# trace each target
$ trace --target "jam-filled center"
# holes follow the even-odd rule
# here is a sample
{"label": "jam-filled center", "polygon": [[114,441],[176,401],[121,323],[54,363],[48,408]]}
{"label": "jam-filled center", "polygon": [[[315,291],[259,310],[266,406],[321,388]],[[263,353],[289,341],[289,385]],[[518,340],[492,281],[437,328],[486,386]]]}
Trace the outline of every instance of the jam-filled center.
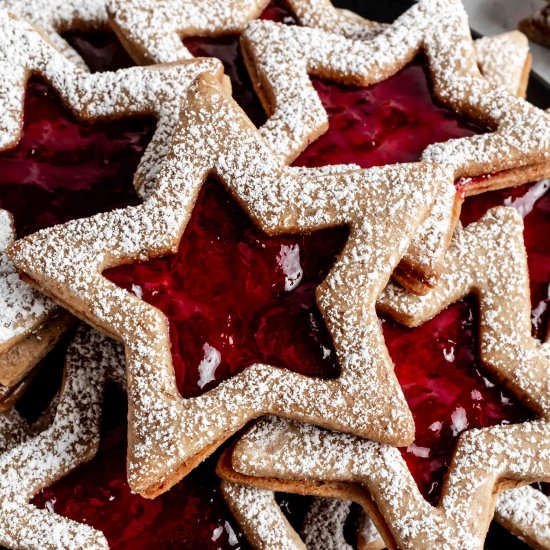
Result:
{"label": "jam-filled center", "polygon": [[188,397],[202,393],[254,363],[264,363],[282,367],[311,376],[333,377],[339,374],[330,339],[315,303],[315,287],[323,280],[345,240],[345,230],[325,231],[309,235],[269,237],[257,229],[220,184],[210,180],[204,186],[175,255],[111,269],[104,273],[106,277],[164,312],[170,323],[173,364],[181,394]]}
{"label": "jam-filled center", "polygon": [[[136,203],[138,199],[132,184],[133,176],[141,156],[152,135],[154,124],[150,119],[136,118],[90,124],[79,121],[63,104],[59,96],[47,85],[37,79],[31,79],[27,86],[24,109],[24,123],[20,141],[16,147],[0,153],[0,206],[13,214],[18,236],[24,236],[37,230],[70,220]],[[92,44],[82,38],[78,42],[92,68],[103,68],[92,54],[95,50]],[[116,45],[111,36],[107,34],[94,39]],[[113,62],[113,58],[100,50],[104,64]],[[123,64],[124,54],[117,54],[117,66]]]}

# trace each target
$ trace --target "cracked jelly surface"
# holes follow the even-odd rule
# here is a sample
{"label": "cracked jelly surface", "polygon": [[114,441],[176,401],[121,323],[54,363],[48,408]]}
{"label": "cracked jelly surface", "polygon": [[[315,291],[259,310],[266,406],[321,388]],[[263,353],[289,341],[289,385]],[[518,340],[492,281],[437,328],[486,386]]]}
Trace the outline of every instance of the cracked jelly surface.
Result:
{"label": "cracked jelly surface", "polygon": [[[217,384],[219,374],[232,375],[255,356],[314,375],[332,375],[336,371],[327,333],[313,302],[313,290],[331,264],[346,236],[340,229],[302,237],[268,238],[257,231],[217,183],[207,182],[176,256],[136,265],[117,268],[121,284],[142,294],[152,304],[157,296],[174,320],[172,330],[174,346],[181,350],[183,370],[178,372],[179,388],[194,395]],[[468,299],[447,309],[433,320],[414,330],[383,321],[384,332],[397,372],[418,427],[415,444],[402,452],[426,498],[435,502],[459,432],[470,427],[520,421],[529,415],[510,395],[486,380],[477,355],[477,319],[474,302]],[[40,494],[35,502],[69,517],[103,529],[113,548],[241,548],[247,546],[219,496],[212,460],[207,462],[165,495],[152,502],[130,494],[124,475],[125,438],[124,409],[110,407],[98,456]],[[365,90],[338,86],[319,80],[313,81],[330,113],[330,131],[306,150],[296,163],[310,166],[352,161],[363,166],[416,158],[427,139],[455,137],[479,130],[440,107],[430,106],[431,96],[423,66],[417,61],[390,80]],[[547,322],[548,284],[550,277],[550,243],[540,235],[549,234],[550,195],[539,186],[529,185],[513,190],[495,192],[467,199],[461,216],[465,222],[479,218],[492,205],[508,203],[524,207],[529,265],[532,284],[534,330],[541,335]],[[42,217],[24,210],[42,201],[14,196],[14,208],[20,234],[89,212],[72,214],[50,197],[62,187],[44,187],[51,205],[42,209]],[[37,98],[27,97],[26,120],[32,121],[37,105],[44,130],[37,131],[35,139],[48,155],[49,129],[68,116],[51,95],[41,99],[44,89],[38,88]],[[121,157],[130,156],[135,166],[151,129],[131,120],[130,138],[105,132],[100,141],[108,151],[112,138]],[[185,40],[190,49],[224,57],[228,67],[240,63],[235,38]],[[107,37],[96,39],[84,35],[77,44],[96,65],[106,54],[115,65],[119,55]],[[248,92],[240,102],[259,125],[265,117],[254,95]],[[83,160],[78,173],[97,170],[98,148],[94,145],[84,147],[91,157]],[[17,162],[35,167],[32,154],[10,159],[18,175],[12,183],[24,183],[28,170],[17,172]],[[72,155],[69,139],[59,159],[62,167]],[[402,120],[411,120],[419,139],[408,136]],[[245,81],[236,92],[249,86],[241,69],[228,70]],[[268,16],[280,19],[285,10],[271,7]],[[130,161],[121,172],[131,188]],[[410,114],[400,112],[410,90]],[[185,301],[171,299],[173,291],[184,291]],[[178,289],[165,287],[167,280],[179,280]],[[419,105],[425,105],[428,119],[418,116]],[[124,192],[119,195],[121,202],[135,200]],[[383,88],[399,97],[383,98]],[[62,182],[58,174],[48,186]],[[100,174],[100,181],[115,181]],[[109,173],[112,162],[102,166]],[[108,65],[107,61],[99,63],[100,70]]]}

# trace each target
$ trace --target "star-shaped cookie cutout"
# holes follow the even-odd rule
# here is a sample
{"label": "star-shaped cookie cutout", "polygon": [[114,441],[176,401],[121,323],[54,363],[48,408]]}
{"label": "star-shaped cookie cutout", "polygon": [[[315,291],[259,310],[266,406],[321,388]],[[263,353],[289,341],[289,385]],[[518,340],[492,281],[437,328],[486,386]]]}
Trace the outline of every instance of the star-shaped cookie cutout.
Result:
{"label": "star-shaped cookie cutout", "polygon": [[213,36],[240,33],[248,22],[258,17],[268,4],[270,0],[238,0],[230,2],[223,0],[167,0],[161,3],[148,0],[114,0],[109,4],[110,24],[129,53],[139,63],[164,63],[193,58],[182,42],[182,38],[189,36]]}
{"label": "star-shaped cookie cutout", "polygon": [[[101,424],[101,410],[105,386],[108,381],[121,382],[124,378],[122,367],[124,360],[121,347],[89,328],[81,327],[68,349],[62,389],[42,418],[33,424],[28,424],[13,411],[0,418],[0,544],[13,548],[72,548],[107,549],[108,545],[103,533],[86,525],[70,520],[47,510],[39,509],[30,503],[34,495],[81,464],[91,459],[97,451]],[[8,431],[10,435],[3,444],[2,434]]]}
{"label": "star-shaped cookie cutout", "polygon": [[108,25],[107,0],[36,0],[30,3],[25,0],[4,0],[2,7],[18,17],[31,23],[40,29],[57,49],[70,61],[84,70],[87,70],[87,65],[80,55],[70,45],[61,35],[70,30],[97,30]]}
{"label": "star-shaped cookie cutout", "polygon": [[[488,36],[474,41],[477,63],[483,76],[493,84],[507,89],[510,93],[521,97],[525,96],[532,59],[529,50],[528,39],[520,32],[513,31],[493,36]],[[354,40],[369,40],[387,28],[388,24],[379,23],[362,17],[353,12],[334,7],[330,0],[294,0],[287,2],[300,23],[307,27],[318,28],[330,33],[338,34]]]}
{"label": "star-shaped cookie cutout", "polygon": [[393,75],[421,53],[426,57],[431,74],[436,98],[444,105],[489,129],[489,133],[451,140],[426,147],[421,159],[445,163],[452,169],[455,180],[461,178],[460,193],[441,194],[395,275],[401,283],[416,292],[425,292],[434,282],[457,220],[462,196],[535,180],[550,173],[550,119],[546,113],[503,89],[493,87],[480,73],[465,11],[459,0],[423,0],[412,7],[392,24],[366,40],[355,40],[319,29],[291,26],[265,21],[253,21],[242,34],[241,41],[245,60],[257,93],[269,117],[260,132],[284,162],[289,162],[328,129],[328,116],[310,79],[311,75],[355,86],[368,86],[384,80]]}
{"label": "star-shaped cookie cutout", "polygon": [[480,350],[483,363],[500,381],[513,390],[540,416],[538,420],[466,431],[461,436],[451,464],[438,506],[434,508],[423,498],[402,457],[396,448],[277,419],[264,420],[237,443],[233,451],[226,453],[219,466],[220,473],[234,482],[244,482],[267,489],[340,497],[344,486],[350,484],[348,498],[361,503],[371,514],[386,541],[402,548],[480,548],[493,513],[494,494],[515,485],[546,480],[550,478],[549,423],[549,391],[550,347],[531,337],[529,284],[521,218],[513,209],[501,207],[491,210],[479,221],[458,232],[447,253],[442,275],[435,288],[425,296],[416,296],[394,285],[388,287],[379,303],[383,310],[413,326],[427,320],[453,302],[472,292],[478,297],[480,312]]}
{"label": "star-shaped cookie cutout", "polygon": [[[449,182],[447,174],[430,164],[419,163],[351,170],[289,168],[281,165],[243,112],[214,78],[203,76],[191,87],[173,143],[152,194],[139,206],[101,214],[41,231],[16,242],[10,249],[13,261],[33,283],[77,315],[126,343],[130,412],[128,469],[130,486],[144,496],[155,496],[173,485],[215,448],[248,421],[264,414],[278,414],[394,444],[409,443],[413,437],[413,422],[390,362],[375,311],[375,302],[409,241],[410,230],[420,224],[441,185]],[[175,384],[167,319],[159,310],[110,282],[101,274],[106,268],[175,253],[203,181],[212,174],[221,181],[258,226],[269,234],[305,232],[336,225],[348,225],[350,234],[344,250],[317,291],[317,301],[333,339],[341,375],[333,380],[314,379],[266,365],[255,365],[197,398],[182,399]]]}
{"label": "star-shaped cookie cutout", "polygon": [[[205,71],[223,78],[221,64],[213,59],[201,59],[153,68],[131,68],[118,71],[92,74],[68,61],[31,26],[4,11],[0,11],[0,57],[4,72],[2,102],[0,117],[0,149],[5,151],[15,146],[21,139],[25,90],[30,74],[42,77],[58,92],[69,108],[81,121],[103,121],[135,116],[151,115],[158,120],[153,138],[144,153],[134,179],[136,187],[143,193],[147,192],[148,184],[155,176],[176,123],[178,110],[183,107],[182,98],[192,80]],[[17,398],[24,386],[23,381],[30,371],[53,345],[70,324],[70,316],[62,312],[55,304],[20,281],[15,268],[4,252],[16,236],[10,214],[2,210],[0,218],[0,306],[2,313],[0,332],[0,401],[8,406]]]}
{"label": "star-shaped cookie cutout", "polygon": [[[315,497],[308,510],[299,534],[291,525],[275,498],[275,491],[223,479],[221,483],[222,493],[233,515],[238,521],[250,544],[257,548],[278,548],[286,550],[302,550],[316,547],[322,540],[323,548],[341,550],[352,548],[347,542],[345,536],[351,503],[348,499],[354,496],[349,485],[343,485],[339,491],[339,485],[333,483],[319,487],[307,486],[304,492],[299,486],[298,491],[310,494],[328,494],[331,498]],[[550,521],[550,498],[530,485],[504,491],[497,496],[494,520],[533,548],[547,548],[550,542],[548,526]],[[369,513],[372,513],[372,502],[365,500],[364,492],[359,492],[356,504],[365,507],[357,521],[356,545],[359,550],[383,550],[386,545]],[[296,491],[296,485],[286,484],[279,487],[281,491]],[[235,478],[236,474],[231,472],[230,477]],[[243,482],[250,482],[244,477]]]}

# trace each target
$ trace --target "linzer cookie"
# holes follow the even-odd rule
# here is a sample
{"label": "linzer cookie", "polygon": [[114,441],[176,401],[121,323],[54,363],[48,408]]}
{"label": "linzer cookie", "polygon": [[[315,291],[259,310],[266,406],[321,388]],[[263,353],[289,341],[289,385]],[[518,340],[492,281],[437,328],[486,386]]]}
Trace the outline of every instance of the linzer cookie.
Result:
{"label": "linzer cookie", "polygon": [[31,25],[14,17],[7,12],[0,11],[0,28],[2,32],[0,43],[0,60],[5,68],[2,86],[5,99],[5,109],[0,118],[0,146],[5,149],[18,143],[23,119],[23,102],[25,86],[31,74],[39,76],[50,83],[66,104],[77,117],[86,121],[113,120],[134,116],[152,116],[157,119],[157,127],[149,145],[142,158],[135,177],[136,188],[147,188],[147,181],[155,177],[159,160],[165,156],[167,144],[174,129],[174,123],[189,85],[200,74],[209,73],[224,81],[221,63],[214,59],[199,59],[178,63],[145,68],[133,67],[112,72],[90,74],[71,63],[45,40]]}
{"label": "linzer cookie", "polygon": [[[520,33],[510,33],[499,37],[483,39],[476,44],[476,52],[480,66],[488,78],[500,83],[505,79],[513,93],[524,93],[530,61],[527,42]],[[348,35],[367,29],[369,33],[380,32],[386,27],[336,10],[325,2],[291,2],[289,7],[294,11],[299,19],[306,24],[317,22],[322,25],[327,25],[329,21],[342,21],[342,25],[332,29]],[[432,247],[441,246],[440,254],[447,243],[457,214],[456,196],[449,187],[449,192],[441,195],[432,217],[431,228],[426,229],[426,238]],[[178,36],[169,25],[160,25],[159,10],[155,9],[155,3],[141,1],[139,6],[132,6],[133,18],[150,21],[155,20],[155,38],[149,37],[151,43],[149,50],[155,50],[154,43],[159,34],[168,42],[178,40]],[[396,275],[400,281],[419,292],[426,291],[429,281],[420,281],[432,267],[419,267],[427,272],[419,275],[404,261]],[[491,179],[493,188],[499,185],[505,185],[512,177],[515,181],[519,174],[517,170],[503,172]],[[246,98],[247,92],[242,93],[243,97],[239,98],[241,85],[238,67],[234,66],[231,53],[224,61],[229,67],[230,72],[235,71],[237,100]],[[263,16],[285,20],[290,17],[284,15],[286,8],[274,4],[264,12]],[[288,131],[295,134],[302,123],[297,122],[292,105],[288,111],[290,120],[285,121]],[[186,6],[172,4],[160,11],[167,10],[173,18],[182,17],[186,14]],[[212,54],[223,56],[224,48],[229,50],[233,48],[229,43],[223,42],[212,50]],[[529,170],[529,175],[525,168],[521,168],[523,181],[535,178],[538,174],[538,168]],[[119,32],[129,44],[137,38],[119,28]],[[142,46],[147,43],[148,37],[143,33],[138,41]],[[173,59],[167,53],[155,59]],[[285,85],[294,86],[294,81],[285,78]],[[487,184],[487,179],[477,183],[479,187]],[[502,70],[506,66],[507,79],[502,76]],[[308,74],[304,71],[304,77],[310,87]],[[412,250],[409,256],[422,253]],[[446,225],[447,230],[444,236],[441,229]],[[125,14],[125,7],[120,7],[121,14]],[[374,147],[378,147],[377,138],[373,141]],[[279,102],[285,105],[289,102],[285,99]],[[423,257],[428,258],[429,254],[424,250]],[[351,28],[348,24],[351,20],[355,21]],[[455,213],[450,219],[449,211]],[[302,115],[308,108],[301,110]],[[297,101],[293,96],[292,101]]]}
{"label": "linzer cookie", "polygon": [[42,489],[93,457],[97,449],[101,419],[101,409],[105,385],[108,380],[121,381],[123,360],[122,349],[90,329],[81,328],[68,349],[63,386],[56,400],[37,422],[29,425],[14,412],[0,418],[0,433],[10,432],[9,440],[2,447],[0,458],[0,543],[11,548],[55,549],[62,548],[109,548],[102,533],[84,524],[73,521],[30,504],[32,497]]}
{"label": "linzer cookie", "polygon": [[[342,171],[320,169],[288,168],[281,165],[255,129],[218,82],[205,75],[191,87],[175,138],[153,192],[142,205],[107,213],[44,230],[18,241],[11,248],[12,258],[29,279],[71,311],[126,343],[130,407],[129,480],[136,492],[153,497],[173,485],[224,440],[251,419],[269,412],[400,445],[412,441],[413,424],[386,350],[373,305],[409,241],[410,230],[421,223],[442,183],[450,181],[440,169],[427,163]],[[341,372],[334,380],[319,380],[258,363],[194,399],[182,399],[175,384],[167,317],[134,294],[117,287],[101,274],[107,268],[175,253],[201,186],[209,174],[215,174],[259,227],[269,234],[304,232],[348,224],[349,238],[333,269],[317,290],[317,301],[331,332]],[[206,382],[216,361],[215,352],[203,366]]]}
{"label": "linzer cookie", "polygon": [[[342,483],[353,482],[348,497],[370,510],[385,539],[405,548],[436,547],[445,540],[449,548],[480,548],[491,516],[490,504],[494,483],[500,491],[518,481],[548,480],[548,391],[549,349],[531,336],[527,267],[520,219],[513,209],[499,208],[488,212],[483,219],[458,232],[447,254],[442,276],[435,288],[426,296],[415,296],[393,285],[387,289],[381,302],[383,308],[409,324],[424,322],[454,301],[473,291],[479,298],[481,359],[496,378],[512,389],[541,416],[542,420],[466,431],[460,438],[436,513],[420,493],[402,457],[397,453],[389,459],[382,447],[358,440],[305,427],[281,427],[279,435],[265,439],[268,421],[259,429],[263,437],[250,436],[251,444],[247,441],[248,435],[237,445],[233,456],[229,451],[218,466],[220,473],[234,482],[246,483],[276,490],[337,497],[342,499]],[[420,497],[413,513],[400,495],[414,495]],[[291,440],[297,443],[296,454],[285,445]],[[319,467],[332,471],[328,477],[318,474]],[[381,512],[386,524],[380,525],[376,513]],[[526,467],[538,473],[530,479]],[[535,529],[532,523],[525,533],[527,537]],[[479,261],[484,261],[484,270],[479,270]],[[378,508],[372,511],[371,497]],[[368,463],[368,475],[361,469]],[[410,512],[399,510],[400,506],[408,507]],[[272,468],[280,458],[282,465]],[[476,478],[474,492],[470,482]],[[537,505],[533,503],[532,510],[536,515]],[[355,453],[350,452],[354,445],[358,446]],[[474,472],[479,467],[478,480]]]}
{"label": "linzer cookie", "polygon": [[[442,194],[435,203],[433,214],[428,218],[396,274],[399,281],[417,292],[423,292],[433,283],[457,218],[462,195],[531,181],[548,173],[549,120],[547,115],[524,101],[492,86],[480,75],[464,9],[457,0],[441,2],[427,0],[414,6],[391,25],[369,40],[353,40],[317,29],[283,25],[267,21],[252,22],[242,36],[244,56],[258,95],[270,117],[261,130],[271,147],[288,163],[327,130],[328,122],[326,112],[310,79],[311,75],[351,85],[367,86],[382,81],[397,72],[422,51],[427,57],[437,98],[444,104],[476,121],[491,132],[427,146],[422,159],[448,163],[456,179],[461,178],[460,194],[453,197]],[[475,177],[492,174],[498,177],[491,183],[490,175],[479,181]]]}
{"label": "linzer cookie", "polygon": [[[316,497],[305,515],[300,535],[292,527],[275,498],[275,493],[271,490],[254,486],[254,481],[235,472],[227,461],[229,454],[225,454],[219,467],[222,475],[250,484],[243,484],[222,479],[221,488],[228,505],[253,547],[260,549],[278,548],[292,550],[315,549],[322,540],[323,548],[341,550],[352,548],[344,537],[351,501],[336,499],[337,495],[344,494],[344,498],[355,497],[358,505],[366,507],[359,519],[356,535],[356,547],[360,550],[383,550],[386,545],[369,513],[373,513],[373,517],[379,517],[373,511],[372,503],[361,490],[358,494],[351,485],[330,483],[316,488],[312,485],[305,486],[288,483],[273,485],[273,489],[310,494],[329,494],[332,498]],[[549,548],[550,499],[543,493],[529,485],[514,489],[509,489],[497,496],[494,520],[534,548]]]}
{"label": "linzer cookie", "polygon": [[[519,32],[509,32],[498,35],[485,37],[474,41],[478,66],[482,73],[491,83],[507,89],[513,94],[524,97],[526,91],[530,67],[532,61],[526,36]],[[308,27],[318,28],[331,33],[339,34],[351,39],[360,40],[369,40],[387,28],[387,25],[363,18],[350,11],[335,8],[329,0],[310,0],[302,1],[298,0],[288,2],[300,23]]]}
{"label": "linzer cookie", "polygon": [[[80,119],[88,122],[117,120],[121,118],[139,115],[155,116],[158,120],[157,127],[142,157],[134,179],[140,189],[147,189],[147,181],[155,176],[159,160],[165,153],[167,141],[173,130],[178,110],[182,105],[181,99],[191,81],[202,72],[210,72],[222,78],[221,65],[214,59],[195,60],[177,65],[130,69],[93,75],[69,62],[29,25],[2,11],[0,15],[0,54],[4,68],[4,108],[0,117],[0,143],[3,151],[11,151],[22,139],[25,89],[31,74],[40,76],[48,81]],[[3,387],[0,399],[5,406],[12,404],[22,388],[21,381],[59,338],[70,324],[70,317],[49,300],[21,281],[14,267],[3,251],[15,237],[15,227],[9,213],[3,211],[0,221],[2,240],[0,244],[0,300],[3,316],[0,338],[0,383]],[[13,212],[19,234],[72,218],[71,211],[48,212],[49,205],[44,195],[37,197],[37,204],[19,204]],[[113,189],[112,196],[106,194],[98,204],[99,209],[119,206],[124,198],[136,202],[135,192],[125,193],[124,197]],[[32,81],[27,99],[48,92],[40,85]],[[85,207],[66,201],[78,216],[85,212]],[[42,151],[42,137],[29,147]],[[78,175],[80,182],[78,189],[83,190],[82,176]],[[15,174],[11,164],[7,174]],[[31,223],[23,219],[35,215]],[[113,136],[113,128],[104,128]],[[58,167],[58,179],[64,181]],[[47,137],[53,133],[48,125]],[[7,204],[16,204],[10,197]],[[48,100],[40,98],[41,106]],[[66,181],[67,186],[73,185],[73,181]]]}
{"label": "linzer cookie", "polygon": [[224,469],[223,474],[260,487],[280,491],[316,494],[320,486],[328,493],[333,485],[341,489],[347,482],[351,494],[363,492],[365,501],[373,500],[379,512],[379,521],[385,520],[384,535],[389,546],[403,548],[458,548],[481,549],[492,515],[493,491],[504,490],[508,479],[514,484],[549,478],[547,449],[541,449],[541,442],[548,438],[548,427],[544,421],[512,426],[502,426],[466,432],[461,438],[445,487],[445,496],[435,508],[423,498],[399,451],[392,447],[273,417],[260,421],[233,449],[232,464],[236,474]]}

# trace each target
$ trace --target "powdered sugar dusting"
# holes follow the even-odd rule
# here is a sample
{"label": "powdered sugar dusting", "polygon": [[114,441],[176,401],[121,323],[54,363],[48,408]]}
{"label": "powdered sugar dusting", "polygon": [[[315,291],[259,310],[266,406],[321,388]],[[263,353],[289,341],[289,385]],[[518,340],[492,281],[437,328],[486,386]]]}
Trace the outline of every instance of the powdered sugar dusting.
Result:
{"label": "powdered sugar dusting", "polygon": [[[530,301],[526,252],[523,241],[523,224],[520,216],[513,208],[499,207],[491,210],[479,221],[457,231],[445,258],[440,279],[432,290],[424,296],[415,296],[392,284],[385,289],[378,302],[379,309],[410,326],[416,326],[430,319],[444,308],[471,293],[475,293],[479,299],[480,319],[480,352],[483,363],[500,380],[504,380],[511,390],[525,398],[532,408],[544,414],[550,412],[549,344],[542,344],[531,336]],[[464,427],[466,419],[458,414],[456,428]]]}
{"label": "powdered sugar dusting", "polygon": [[269,485],[269,477],[298,483],[302,480],[327,483],[350,482],[363,486],[368,495],[372,496],[384,517],[397,545],[401,548],[481,549],[491,516],[492,491],[495,484],[501,478],[515,479],[524,483],[547,477],[550,466],[550,450],[540,443],[547,440],[550,430],[546,422],[532,422],[514,426],[502,426],[466,432],[461,438],[440,504],[434,508],[422,497],[399,451],[392,447],[280,419],[270,418],[261,421],[238,443],[233,452],[233,467],[239,472],[249,476],[252,483]]}
{"label": "powdered sugar dusting", "polygon": [[[143,204],[46,229],[17,242],[11,249],[15,264],[71,310],[125,342],[128,356],[130,416],[135,437],[129,450],[129,480],[135,490],[150,495],[166,489],[185,474],[183,465],[243,426],[246,421],[267,411],[388,442],[406,444],[412,440],[412,419],[388,356],[374,308],[375,301],[409,243],[411,233],[431,205],[444,175],[436,166],[420,163],[368,169],[295,169],[282,166],[253,126],[215,79],[204,77],[191,87],[181,123],[152,193]],[[255,365],[197,398],[182,400],[177,390],[172,365],[167,321],[160,311],[103,278],[100,272],[107,267],[175,252],[202,183],[208,173],[215,173],[259,226],[269,233],[308,231],[342,223],[350,226],[350,239],[330,274],[318,289],[317,299],[333,337],[342,374],[335,380],[316,380],[265,365]]]}
{"label": "powdered sugar dusting", "polygon": [[87,66],[78,53],[61,37],[60,33],[74,28],[83,29],[97,29],[107,24],[108,18],[106,8],[107,0],[34,0],[30,3],[26,0],[4,0],[2,7],[17,16],[35,25],[45,32],[52,43],[69,60],[85,70]]}
{"label": "powdered sugar dusting", "polygon": [[[482,362],[541,415],[542,420],[466,431],[460,437],[438,507],[434,508],[422,497],[400,453],[392,447],[274,418],[261,421],[236,444],[233,453],[233,469],[248,476],[250,483],[269,488],[269,479],[286,480],[295,485],[301,481],[361,483],[376,502],[399,548],[480,549],[491,518],[492,495],[501,480],[511,479],[520,484],[549,479],[550,475],[550,428],[547,419],[550,412],[548,407],[550,358],[548,344],[542,344],[531,336],[529,315],[530,309],[526,256],[522,235],[522,219],[514,209],[500,207],[489,211],[480,221],[458,231],[448,251],[441,278],[433,290],[425,296],[415,296],[394,285],[389,285],[378,304],[385,312],[410,325],[421,324],[451,303],[475,290],[480,306],[480,345]],[[516,521],[506,525],[528,537],[527,522]],[[453,421],[458,432],[465,429],[467,420],[459,411]],[[507,513],[503,507],[501,518]],[[513,491],[507,498],[514,499]]]}
{"label": "powdered sugar dusting", "polygon": [[131,54],[138,62],[153,63],[164,63],[188,59],[192,56],[182,43],[182,38],[196,35],[200,36],[238,33],[244,28],[247,22],[259,16],[270,0],[166,0],[159,2],[152,0],[111,0],[109,6],[112,24]]}
{"label": "powdered sugar dusting", "polygon": [[550,500],[548,496],[532,487],[527,486],[504,492],[498,496],[495,513],[495,519],[519,537],[534,547],[546,548],[550,547]]}
{"label": "powdered sugar dusting", "polygon": [[49,549],[70,548],[108,549],[107,541],[101,532],[48,511],[35,508],[29,502],[37,492],[90,458],[95,452],[98,446],[104,385],[108,379],[121,380],[124,361],[121,348],[89,328],[81,327],[67,353],[64,385],[58,397],[38,422],[30,426],[13,412],[0,418],[0,433],[16,428],[8,445],[3,445],[0,463],[0,544],[15,548]]}
{"label": "powdered sugar dusting", "polygon": [[259,550],[267,550],[275,548],[282,550],[307,550],[305,546],[282,512],[277,503],[273,492],[254,488],[227,481],[222,481],[221,488],[224,497],[232,513],[238,521],[248,540]]}
{"label": "powdered sugar dusting", "polygon": [[302,537],[308,549],[321,548],[325,550],[352,550],[352,546],[349,545],[345,539],[344,532],[344,525],[350,511],[351,504],[349,501],[345,501],[322,498],[317,498],[312,503],[304,519],[302,530]]}
{"label": "powdered sugar dusting", "polygon": [[20,279],[16,268],[6,254],[6,247],[13,242],[15,235],[12,217],[6,210],[0,210],[0,314],[1,318],[0,327],[0,345],[9,345],[18,341],[39,325],[51,314],[57,309],[55,304],[25,283]]}
{"label": "powdered sugar dusting", "polygon": [[[257,92],[270,117],[260,132],[284,162],[289,162],[329,127],[327,114],[310,80],[310,75],[333,79],[344,83],[365,86],[384,80],[402,68],[421,51],[426,54],[434,82],[434,92],[442,103],[490,128],[493,132],[431,145],[424,152],[423,159],[450,165],[454,178],[476,176],[540,164],[550,158],[550,119],[547,114],[502,88],[493,87],[491,83],[507,79],[519,94],[528,52],[524,37],[514,33],[481,42],[475,47],[471,38],[466,15],[460,0],[421,0],[391,25],[379,28],[376,32],[365,22],[371,31],[362,41],[335,34],[342,31],[337,27],[331,33],[317,28],[292,27],[267,21],[253,21],[242,35],[244,55]],[[453,195],[436,202],[430,215],[420,229],[403,263],[402,271],[419,274],[425,285],[433,284],[455,224],[457,204]],[[499,182],[499,186],[521,184],[521,172]],[[503,72],[503,66],[492,61],[497,56],[506,60],[509,70]],[[482,78],[475,53],[480,52],[480,66],[491,80]],[[399,281],[408,286],[413,283],[398,272]],[[321,8],[321,19],[326,19],[326,8]],[[320,21],[320,26],[326,30],[326,24]],[[530,178],[527,169],[523,178]]]}
{"label": "powdered sugar dusting", "polygon": [[[23,117],[23,102],[26,80],[31,72],[42,76],[57,90],[68,105],[78,116],[87,120],[109,119],[127,115],[153,115],[159,118],[155,133],[141,160],[133,182],[143,195],[147,194],[150,182],[156,177],[161,160],[167,152],[168,142],[178,121],[178,114],[189,85],[198,75],[208,71],[222,79],[221,63],[213,59],[197,60],[178,65],[149,68],[134,68],[105,73],[91,74],[69,62],[30,25],[0,10],[0,64],[4,68],[0,96],[5,107],[0,114],[0,149],[11,148],[19,139]],[[2,318],[0,325],[0,344],[6,344],[17,341],[44,322],[57,309],[53,303],[21,281],[13,265],[4,252],[5,248],[14,237],[12,222],[4,211],[0,217],[0,311]],[[11,6],[25,15],[32,9],[36,20],[46,25],[48,21],[56,28],[64,25],[63,21],[75,21],[80,17],[91,20],[99,4],[78,2],[79,10],[72,10],[75,2],[63,2],[63,7],[48,3],[47,13],[33,3],[14,1]]]}

